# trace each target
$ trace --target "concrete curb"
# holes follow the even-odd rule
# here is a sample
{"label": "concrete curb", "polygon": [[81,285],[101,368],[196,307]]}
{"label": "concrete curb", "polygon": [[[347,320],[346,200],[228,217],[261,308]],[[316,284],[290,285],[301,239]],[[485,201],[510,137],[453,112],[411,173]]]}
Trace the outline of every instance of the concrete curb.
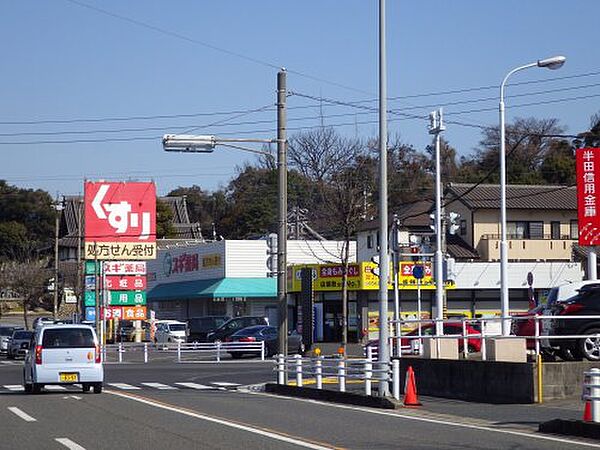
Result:
{"label": "concrete curb", "polygon": [[581,420],[568,420],[556,419],[551,421],[542,423],[539,426],[539,432],[566,435],[595,439],[600,439],[600,423],[589,422],[585,422]]}
{"label": "concrete curb", "polygon": [[400,405],[386,398],[369,396],[353,393],[317,389],[267,383],[265,386],[265,392],[289,396],[346,404],[384,409],[397,409]]}

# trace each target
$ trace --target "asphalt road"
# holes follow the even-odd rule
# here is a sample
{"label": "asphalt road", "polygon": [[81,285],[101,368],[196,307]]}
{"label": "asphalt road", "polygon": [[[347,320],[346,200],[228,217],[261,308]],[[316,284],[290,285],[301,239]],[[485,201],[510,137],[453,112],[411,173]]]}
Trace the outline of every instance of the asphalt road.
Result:
{"label": "asphalt road", "polygon": [[21,379],[21,363],[3,365],[0,360],[0,449],[55,448],[88,449],[228,449],[242,447],[246,450],[299,448],[416,449],[474,448],[481,449],[552,449],[600,447],[592,442],[541,435],[536,432],[538,421],[553,418],[578,418],[582,414],[576,401],[541,405],[487,405],[421,397],[423,408],[384,411],[273,396],[243,386],[274,380],[270,363],[251,360],[218,364],[175,364],[171,362],[156,362],[146,365],[136,364],[106,365],[106,390],[102,395],[83,394],[72,387],[46,392],[40,395],[26,395],[18,390]]}

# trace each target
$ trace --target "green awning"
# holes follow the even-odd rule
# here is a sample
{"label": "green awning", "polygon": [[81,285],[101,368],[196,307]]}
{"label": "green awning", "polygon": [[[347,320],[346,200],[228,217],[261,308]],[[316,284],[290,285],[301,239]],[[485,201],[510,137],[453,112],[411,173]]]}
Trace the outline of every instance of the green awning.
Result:
{"label": "green awning", "polygon": [[199,280],[171,283],[162,283],[156,286],[148,292],[147,297],[148,301],[162,301],[197,298],[213,298],[236,297],[256,298],[273,297],[277,297],[277,280],[274,278],[226,278],[224,279]]}

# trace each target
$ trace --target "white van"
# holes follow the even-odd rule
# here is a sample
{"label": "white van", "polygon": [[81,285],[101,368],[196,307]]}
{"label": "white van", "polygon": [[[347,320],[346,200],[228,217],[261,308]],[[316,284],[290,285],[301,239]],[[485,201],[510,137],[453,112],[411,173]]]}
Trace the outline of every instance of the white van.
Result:
{"label": "white van", "polygon": [[174,320],[161,320],[156,323],[155,338],[155,343],[184,343],[187,341],[188,331],[187,323]]}

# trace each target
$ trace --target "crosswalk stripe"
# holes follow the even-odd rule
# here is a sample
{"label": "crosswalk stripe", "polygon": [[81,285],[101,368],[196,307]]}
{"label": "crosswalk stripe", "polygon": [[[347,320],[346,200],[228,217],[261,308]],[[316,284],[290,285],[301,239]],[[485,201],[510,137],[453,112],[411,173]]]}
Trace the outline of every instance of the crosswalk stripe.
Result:
{"label": "crosswalk stripe", "polygon": [[161,390],[176,390],[177,388],[173,386],[166,385],[161,383],[147,382],[145,382],[140,384],[147,386]]}
{"label": "crosswalk stripe", "polygon": [[22,385],[3,385],[4,388],[9,390],[12,391],[21,391],[24,389]]}
{"label": "crosswalk stripe", "polygon": [[202,390],[214,390],[215,388],[211,386],[204,385],[191,382],[176,382],[178,383],[174,383],[174,384],[188,388]]}
{"label": "crosswalk stripe", "polygon": [[220,386],[225,387],[231,387],[240,386],[242,385],[237,383],[223,382],[211,382],[212,385]]}
{"label": "crosswalk stripe", "polygon": [[126,390],[140,390],[141,388],[139,387],[124,383],[107,383],[111,386],[115,387],[119,389]]}
{"label": "crosswalk stripe", "polygon": [[49,390],[62,391],[66,390],[66,387],[58,385],[46,385],[45,384],[44,389]]}

